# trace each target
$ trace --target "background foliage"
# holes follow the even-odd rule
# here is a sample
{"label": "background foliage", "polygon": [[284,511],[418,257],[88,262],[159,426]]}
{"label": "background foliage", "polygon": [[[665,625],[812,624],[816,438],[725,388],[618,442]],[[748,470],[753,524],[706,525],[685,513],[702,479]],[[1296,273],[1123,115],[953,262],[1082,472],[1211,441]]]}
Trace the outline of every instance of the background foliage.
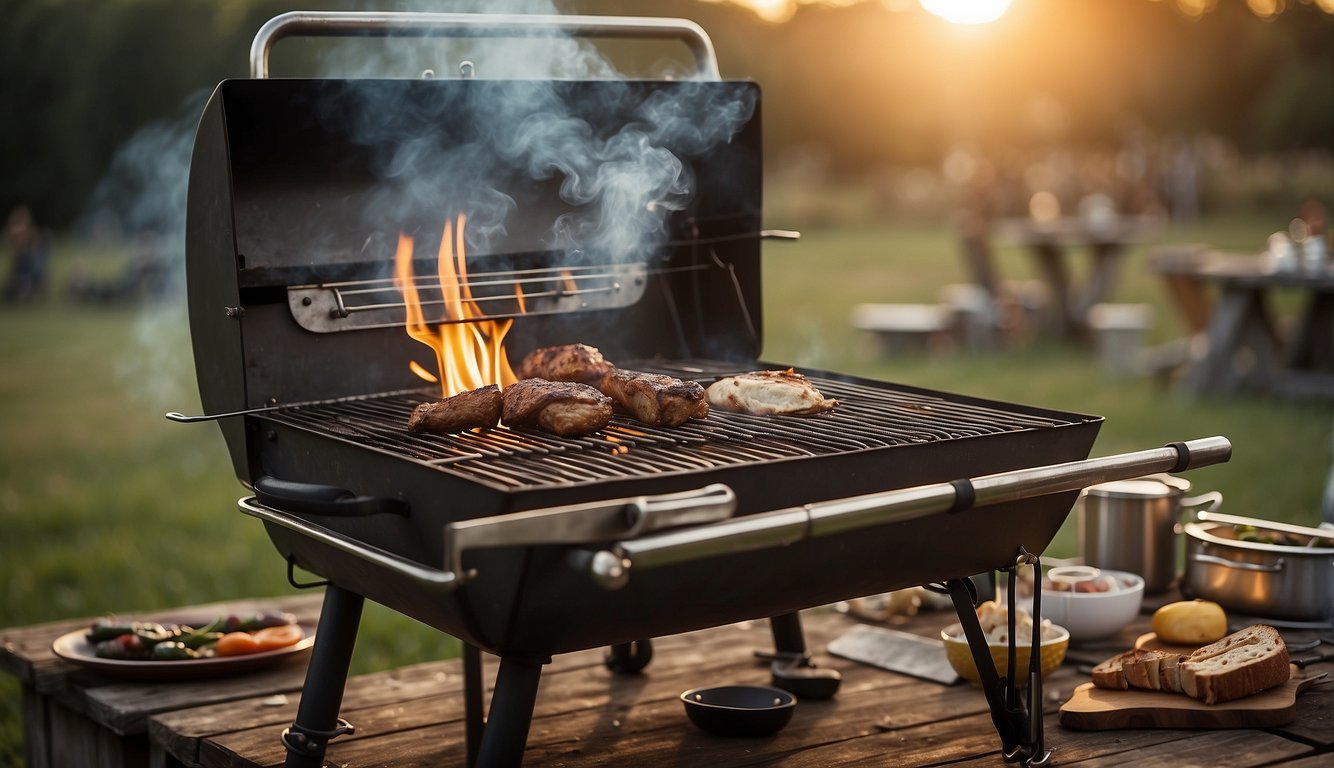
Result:
{"label": "background foliage", "polygon": [[[1298,0],[1270,22],[1257,19],[1240,0],[1226,0],[1201,18],[1190,18],[1170,3],[1141,0],[1018,0],[1002,20],[980,29],[950,27],[918,10],[893,11],[884,2],[803,6],[791,21],[774,25],[739,5],[697,0],[658,0],[650,5],[613,0],[542,0],[375,2],[319,0],[297,5],[304,10],[361,8],[466,11],[548,10],[688,17],[711,33],[725,77],[754,79],[766,87],[766,151],[776,159],[816,147],[835,172],[847,173],[888,165],[936,165],[950,147],[964,141],[996,156],[1035,146],[1116,146],[1141,129],[1160,135],[1215,134],[1246,153],[1334,149],[1334,16]],[[93,199],[118,150],[142,126],[160,120],[192,122],[209,91],[220,79],[248,76],[248,44],[263,21],[294,6],[273,0],[8,0],[0,34],[0,87],[8,116],[0,125],[0,210],[30,203],[40,221],[59,228],[89,218],[95,203],[116,198],[107,189]]]}

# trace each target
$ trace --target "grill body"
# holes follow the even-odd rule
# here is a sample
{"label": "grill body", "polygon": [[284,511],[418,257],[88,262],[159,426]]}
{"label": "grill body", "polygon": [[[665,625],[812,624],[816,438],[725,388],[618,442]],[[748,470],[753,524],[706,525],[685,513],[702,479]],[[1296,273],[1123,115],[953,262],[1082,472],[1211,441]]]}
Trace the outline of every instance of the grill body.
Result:
{"label": "grill body", "polygon": [[[354,476],[357,493],[406,499],[411,515],[352,518],[306,515],[305,520],[432,568],[445,562],[442,529],[452,520],[609,498],[688,491],[707,481],[724,483],[736,492],[739,516],[811,503],[1085,457],[1101,423],[1097,418],[989,402],[807,370],[826,393],[848,392],[837,418],[800,424],[808,443],[797,441],[779,420],[714,413],[707,422],[725,435],[691,435],[699,442],[652,446],[642,439],[625,454],[613,454],[596,439],[537,457],[487,456],[479,470],[518,460],[571,472],[582,470],[592,478],[511,488],[472,477],[466,461],[440,467],[427,458],[403,459],[401,445],[388,450],[363,433],[332,436],[328,430],[340,417],[296,412],[267,418],[257,431],[272,448],[262,454],[266,474],[345,484]],[[1074,500],[1074,493],[1060,493],[788,546],[776,552],[743,553],[636,574],[625,588],[608,593],[587,577],[583,549],[557,545],[477,550],[463,562],[479,576],[451,593],[435,593],[403,577],[367,569],[355,558],[274,524],[268,529],[280,551],[315,572],[478,646],[503,653],[550,654],[763,617],[846,598],[983,572],[1011,563],[1018,543],[1040,552],[1057,532]],[[616,477],[617,461],[646,463],[671,454],[683,467],[693,460],[714,462],[709,468],[663,469]],[[868,400],[897,404],[898,416],[885,404],[877,428],[867,428],[858,448],[850,445]],[[922,422],[939,418],[942,411],[955,430],[976,429],[968,436],[928,436]],[[904,430],[899,442],[889,443],[884,436],[890,424]],[[644,431],[619,418],[612,429]],[[808,446],[823,440],[832,444],[815,453]],[[780,454],[790,444],[807,452]],[[396,405],[405,420],[407,404]]]}
{"label": "grill body", "polygon": [[[201,118],[190,181],[187,257],[193,342],[203,407],[214,412],[342,398],[349,401],[226,420],[221,424],[238,478],[249,485],[262,477],[345,488],[352,494],[401,502],[408,514],[349,515],[283,510],[333,535],[427,568],[442,567],[444,528],[455,521],[593,500],[684,491],[719,481],[735,490],[739,515],[1088,456],[1101,419],[920,390],[817,371],[806,372],[843,405],[824,415],[783,419],[718,413],[675,430],[654,430],[619,417],[604,435],[571,441],[501,429],[484,436],[409,438],[404,427],[411,405],[430,398],[407,364],[431,358],[401,327],[325,312],[312,327],[303,298],[338,291],[337,301],[390,279],[396,236],[408,233],[429,252],[442,239],[441,224],[459,212],[468,216],[468,274],[551,273],[572,266],[628,267],[643,281],[628,304],[517,316],[505,344],[515,358],[538,345],[592,343],[617,364],[700,380],[763,367],[760,301],[761,147],[759,90],[753,83],[628,82],[240,80],[221,83]],[[1059,528],[1074,499],[1064,493],[789,546],[777,554],[749,553],[642,573],[621,591],[600,590],[580,567],[587,550],[562,546],[501,547],[469,552],[464,564],[478,575],[461,588],[443,593],[277,524],[267,529],[284,557],[334,582],[493,652],[538,656],[782,613],[839,599],[1005,567],[1019,544],[1040,552]],[[554,221],[599,225],[597,203],[575,200],[576,162],[534,150],[521,126],[538,123],[606,152],[632,126],[675,162],[680,190],[657,190],[668,210],[648,222],[647,245],[616,249],[562,244]],[[719,116],[729,124],[709,131],[691,124]],[[420,272],[434,270],[418,250]]]}

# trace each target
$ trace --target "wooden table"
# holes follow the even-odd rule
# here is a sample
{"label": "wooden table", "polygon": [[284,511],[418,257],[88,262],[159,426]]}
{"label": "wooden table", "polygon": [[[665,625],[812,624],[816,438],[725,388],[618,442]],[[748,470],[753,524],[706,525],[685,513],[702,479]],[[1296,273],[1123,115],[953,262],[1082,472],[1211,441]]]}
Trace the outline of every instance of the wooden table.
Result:
{"label": "wooden table", "polygon": [[[51,649],[53,641],[66,633],[90,626],[92,617],[0,630],[0,670],[18,678],[22,687],[26,768],[76,768],[83,765],[104,768],[149,765],[154,751],[147,735],[151,715],[191,707],[212,707],[237,700],[299,692],[304,681],[306,653],[267,670],[230,678],[174,683],[143,683],[107,677],[59,659]],[[224,602],[161,612],[159,616],[230,614],[246,610],[271,610],[291,612],[304,621],[317,619],[321,605],[320,593],[280,598]]]}
{"label": "wooden table", "polygon": [[[655,658],[642,676],[615,676],[602,667],[602,649],[558,656],[544,674],[525,758],[527,766],[729,766],[930,765],[1002,765],[997,737],[982,692],[967,685],[944,686],[823,654],[828,643],[856,625],[853,618],[827,609],[805,614],[808,644],[820,664],[841,670],[843,685],[832,701],[800,701],[792,722],[773,738],[728,740],[699,731],[687,719],[677,696],[691,687],[719,684],[768,684],[769,672],[751,653],[771,647],[767,621],[750,622],[655,640]],[[47,699],[83,701],[81,715],[94,720],[111,719],[88,703],[101,701],[147,729],[148,765],[234,768],[281,765],[284,755],[277,736],[292,721],[300,695],[291,678],[248,674],[235,680],[169,685],[137,685],[87,680],[51,660],[45,675],[65,677],[64,693],[45,693]],[[1281,765],[1302,768],[1329,764],[1334,746],[1334,684],[1302,694],[1295,723],[1265,730],[1182,731],[1178,730],[1073,731],[1058,725],[1058,706],[1087,675],[1078,666],[1109,656],[1148,628],[1146,616],[1101,648],[1072,648],[1065,665],[1047,679],[1046,738],[1059,764],[1088,760],[1090,765],[1150,764]],[[341,711],[357,730],[330,743],[329,764],[394,768],[464,764],[462,667],[458,660],[425,663],[350,679]],[[951,611],[928,611],[895,627],[930,637],[955,619]],[[99,759],[61,755],[55,766],[109,765]],[[39,629],[22,631],[34,644]],[[1310,671],[1334,670],[1328,661]],[[60,629],[48,624],[47,638]]]}
{"label": "wooden table", "polygon": [[[1154,267],[1163,276],[1192,331],[1203,331],[1205,342],[1203,353],[1192,363],[1182,382],[1192,392],[1230,394],[1249,390],[1284,396],[1334,398],[1334,269],[1319,274],[1271,271],[1260,257],[1202,251],[1188,258],[1178,254],[1176,258],[1155,260]],[[1278,298],[1285,293],[1296,295],[1299,306],[1293,323],[1284,323],[1279,313]]]}
{"label": "wooden table", "polygon": [[[1158,227],[1157,218],[1140,216],[1118,216],[1104,221],[1090,221],[1076,216],[1047,221],[1025,218],[1002,219],[995,224],[994,235],[999,242],[1022,246],[1030,253],[1049,292],[1048,330],[1059,338],[1070,340],[1085,340],[1089,338],[1088,316],[1090,308],[1110,299],[1128,247],[1144,239]],[[1090,259],[1088,271],[1082,279],[1076,279],[1070,264],[1079,252],[1086,252]]]}

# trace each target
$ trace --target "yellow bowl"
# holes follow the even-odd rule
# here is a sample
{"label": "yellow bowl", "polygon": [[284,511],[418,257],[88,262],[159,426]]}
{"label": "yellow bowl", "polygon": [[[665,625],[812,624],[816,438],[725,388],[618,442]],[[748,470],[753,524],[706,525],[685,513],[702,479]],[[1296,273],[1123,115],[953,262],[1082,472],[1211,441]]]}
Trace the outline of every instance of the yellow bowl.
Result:
{"label": "yellow bowl", "polygon": [[[948,661],[955,670],[975,687],[981,687],[981,680],[967,640],[963,637],[961,625],[956,623],[942,630],[941,635]],[[1040,646],[1040,673],[1044,678],[1060,666],[1064,659],[1069,643],[1069,632],[1063,627],[1051,625]],[[1016,650],[1016,676],[1020,688],[1026,685],[1031,652],[1031,638],[1026,636],[1018,642]],[[998,674],[1005,676],[1008,662],[1008,643],[988,642],[988,648]]]}

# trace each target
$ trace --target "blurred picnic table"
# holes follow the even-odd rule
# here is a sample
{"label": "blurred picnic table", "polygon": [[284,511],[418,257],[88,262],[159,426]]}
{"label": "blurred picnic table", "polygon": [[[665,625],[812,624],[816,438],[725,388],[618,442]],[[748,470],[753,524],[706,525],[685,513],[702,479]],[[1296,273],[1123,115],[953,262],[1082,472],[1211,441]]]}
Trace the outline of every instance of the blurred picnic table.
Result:
{"label": "blurred picnic table", "polygon": [[[1197,245],[1156,249],[1149,257],[1151,268],[1163,277],[1178,313],[1197,343],[1185,362],[1182,385],[1191,392],[1227,394],[1251,390],[1283,396],[1334,398],[1334,270],[1327,264],[1315,270],[1297,269],[1279,270],[1264,255],[1228,253]],[[1294,301],[1297,306],[1294,318],[1283,317],[1283,308]]]}
{"label": "blurred picnic table", "polygon": [[[1143,242],[1157,231],[1161,221],[1158,217],[1139,215],[1122,215],[1109,212],[1102,215],[1061,217],[1049,219],[1022,217],[998,219],[992,226],[992,236],[997,244],[1023,247],[1031,256],[1048,291],[1049,299],[1044,320],[1047,331],[1057,338],[1074,341],[1091,340],[1089,313],[1094,306],[1107,302],[1113,292],[1129,246]],[[1079,258],[1083,253],[1089,260],[1088,270],[1078,275],[1071,263]]]}

